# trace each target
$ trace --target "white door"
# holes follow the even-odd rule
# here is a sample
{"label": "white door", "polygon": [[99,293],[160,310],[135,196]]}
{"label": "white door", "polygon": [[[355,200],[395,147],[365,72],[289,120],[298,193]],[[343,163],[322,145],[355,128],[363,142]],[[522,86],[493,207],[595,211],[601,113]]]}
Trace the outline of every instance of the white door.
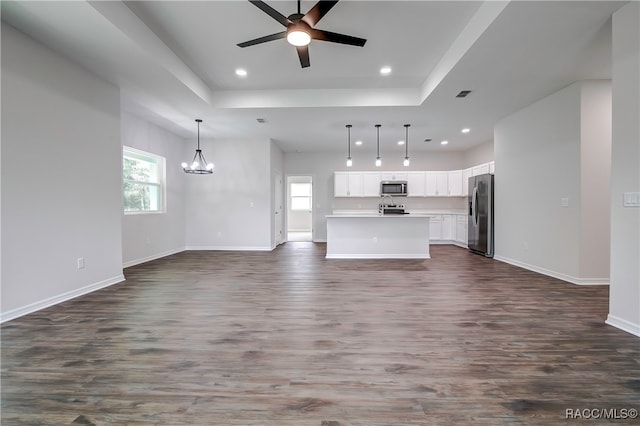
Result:
{"label": "white door", "polygon": [[283,213],[283,178],[281,172],[275,172],[274,177],[274,235],[275,245],[280,245],[283,241],[283,220],[284,222]]}

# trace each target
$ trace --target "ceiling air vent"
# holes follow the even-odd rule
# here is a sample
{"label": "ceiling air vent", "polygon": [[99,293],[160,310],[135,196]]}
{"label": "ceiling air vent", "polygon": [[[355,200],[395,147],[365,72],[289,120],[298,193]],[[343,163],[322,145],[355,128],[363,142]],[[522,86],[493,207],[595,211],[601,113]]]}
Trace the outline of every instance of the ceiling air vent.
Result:
{"label": "ceiling air vent", "polygon": [[458,98],[464,98],[470,94],[471,92],[471,90],[462,90],[455,96]]}
{"label": "ceiling air vent", "polygon": [[262,123],[260,124],[266,123],[266,119],[262,118],[258,118],[256,119],[258,123]]}

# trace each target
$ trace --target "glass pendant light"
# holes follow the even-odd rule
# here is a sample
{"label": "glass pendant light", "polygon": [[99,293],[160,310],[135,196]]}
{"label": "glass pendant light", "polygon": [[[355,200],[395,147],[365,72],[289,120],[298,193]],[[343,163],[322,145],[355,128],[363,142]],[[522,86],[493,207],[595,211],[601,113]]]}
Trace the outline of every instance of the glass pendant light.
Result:
{"label": "glass pendant light", "polygon": [[408,144],[409,146],[408,139],[408,129],[410,126],[410,124],[404,124],[405,130],[405,157],[403,163],[404,166],[407,167],[410,165],[410,161],[408,153]]}
{"label": "glass pendant light", "polygon": [[348,154],[346,162],[346,166],[348,167],[352,167],[353,163],[351,155],[350,146],[350,131],[352,127],[351,123],[345,126],[348,130]]}
{"label": "glass pendant light", "polygon": [[209,174],[213,173],[214,166],[213,163],[207,162],[200,148],[200,123],[203,121],[200,119],[196,119],[197,124],[198,128],[197,141],[197,148],[193,158],[191,164],[184,162],[181,165],[185,173],[194,174]]}
{"label": "glass pendant light", "polygon": [[375,162],[375,166],[378,167],[379,167],[383,164],[382,163],[380,155],[380,147],[379,134],[379,130],[381,126],[380,124],[376,124],[375,126],[377,130],[377,154]]}

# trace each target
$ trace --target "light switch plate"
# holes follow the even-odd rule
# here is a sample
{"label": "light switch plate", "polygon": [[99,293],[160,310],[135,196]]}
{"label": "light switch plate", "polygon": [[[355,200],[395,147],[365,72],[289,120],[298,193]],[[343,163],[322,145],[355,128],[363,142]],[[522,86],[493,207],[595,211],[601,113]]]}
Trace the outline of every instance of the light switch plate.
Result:
{"label": "light switch plate", "polygon": [[640,207],[640,192],[627,192],[623,193],[623,206],[626,207]]}
{"label": "light switch plate", "polygon": [[564,197],[566,198],[561,198],[561,207],[569,207],[569,198],[568,198]]}

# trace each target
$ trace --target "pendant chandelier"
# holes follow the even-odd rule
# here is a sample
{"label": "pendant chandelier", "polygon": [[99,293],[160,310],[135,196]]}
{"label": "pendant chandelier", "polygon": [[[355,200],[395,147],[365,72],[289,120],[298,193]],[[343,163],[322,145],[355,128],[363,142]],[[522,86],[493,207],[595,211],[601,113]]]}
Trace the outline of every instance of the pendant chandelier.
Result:
{"label": "pendant chandelier", "polygon": [[404,124],[405,130],[405,157],[403,163],[404,167],[408,167],[410,163],[410,161],[408,153],[408,144],[409,146],[408,137],[408,129],[410,126],[410,124]]}
{"label": "pendant chandelier", "polygon": [[348,167],[352,167],[353,163],[351,155],[350,146],[350,131],[352,127],[351,123],[345,126],[348,130],[348,154],[346,162],[346,166]]}
{"label": "pendant chandelier", "polygon": [[200,119],[196,119],[197,124],[198,128],[197,141],[197,147],[191,165],[184,162],[181,165],[184,171],[185,172],[191,174],[209,174],[213,173],[214,166],[213,163],[207,163],[207,162],[200,148],[200,123],[203,121]]}
{"label": "pendant chandelier", "polygon": [[382,163],[380,155],[380,145],[379,134],[379,130],[381,126],[380,124],[376,124],[375,126],[377,130],[377,154],[375,162],[375,166],[378,167],[379,167],[383,164]]}

